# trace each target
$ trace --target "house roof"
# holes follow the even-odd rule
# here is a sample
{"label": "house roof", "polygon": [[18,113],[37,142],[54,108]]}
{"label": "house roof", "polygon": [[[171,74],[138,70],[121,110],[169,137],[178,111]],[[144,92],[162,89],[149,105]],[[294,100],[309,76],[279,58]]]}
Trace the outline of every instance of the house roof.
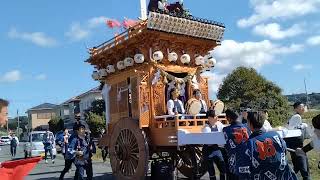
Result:
{"label": "house roof", "polygon": [[96,87],[79,95],[73,97],[62,103],[61,105],[67,104],[71,102],[78,101],[80,101],[80,97],[81,99],[82,97],[91,93],[101,93],[101,90],[99,90],[99,86],[97,87]]}
{"label": "house roof", "polygon": [[35,110],[43,110],[48,109],[46,110],[54,109],[59,105],[48,103],[44,103],[42,104],[41,104],[32,108],[28,109],[28,111]]}

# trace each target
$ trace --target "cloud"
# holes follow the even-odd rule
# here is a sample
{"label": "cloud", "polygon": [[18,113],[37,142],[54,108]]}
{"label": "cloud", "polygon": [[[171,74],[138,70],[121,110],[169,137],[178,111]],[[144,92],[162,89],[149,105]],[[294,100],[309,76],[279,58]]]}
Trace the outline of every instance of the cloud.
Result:
{"label": "cloud", "polygon": [[254,68],[258,70],[267,65],[271,64],[275,64],[279,62],[279,57],[293,53],[295,53],[303,50],[303,45],[297,44],[292,44],[288,46],[273,43],[269,40],[265,40],[256,42],[247,41],[249,42],[239,42],[232,40],[224,40],[220,46],[211,51],[212,55],[216,58],[217,62],[214,72],[208,72],[208,75],[214,78],[210,80],[210,93],[216,93],[224,77],[229,73],[236,68],[240,66],[250,67]]}
{"label": "cloud", "polygon": [[79,23],[73,23],[71,26],[69,31],[64,34],[71,39],[73,41],[78,41],[84,39],[88,37],[90,33],[90,31],[81,27]]}
{"label": "cloud", "polygon": [[217,58],[217,69],[222,70],[228,72],[239,66],[243,66],[252,67],[258,69],[267,64],[271,64],[276,62],[275,57],[277,55],[281,55],[293,53],[298,52],[303,50],[303,45],[295,44],[288,46],[284,46],[270,42],[269,40],[265,40],[258,42],[237,42],[233,40],[224,40],[220,46],[216,48],[213,52],[213,56]]}
{"label": "cloud", "polygon": [[34,77],[36,78],[34,79],[39,80],[46,80],[47,79],[47,75],[45,74],[40,74]]}
{"label": "cloud", "polygon": [[282,30],[280,25],[276,23],[272,23],[268,24],[263,24],[255,26],[255,27],[253,30],[254,33],[261,36],[268,37],[272,39],[284,39],[284,38],[296,36],[302,33],[303,31],[302,27],[300,25],[296,24],[289,28],[284,30]]}
{"label": "cloud", "polygon": [[88,19],[85,23],[73,22],[70,26],[69,30],[65,33],[65,36],[69,37],[71,41],[79,41],[85,39],[90,36],[91,33],[93,29],[94,29],[105,23],[105,21],[109,18],[102,16],[98,16],[100,17],[95,17]]}
{"label": "cloud", "polygon": [[320,45],[320,35],[316,36],[313,36],[309,38],[308,37],[307,44],[315,46],[316,45]]}
{"label": "cloud", "polygon": [[307,69],[311,69],[312,68],[311,65],[297,64],[292,67],[294,71],[299,71]]}
{"label": "cloud", "polygon": [[51,47],[57,45],[57,41],[55,39],[48,36],[45,33],[41,32],[19,32],[14,28],[12,28],[8,33],[8,37],[12,39],[18,39],[31,42],[36,45],[43,47]]}
{"label": "cloud", "polygon": [[287,19],[294,18],[317,12],[318,10],[319,12],[320,5],[320,1],[318,0],[251,0],[250,3],[254,10],[254,14],[249,17],[240,19],[237,23],[239,27],[247,27],[251,26],[267,21],[271,19]]}
{"label": "cloud", "polygon": [[10,83],[15,82],[21,80],[21,72],[18,70],[14,70],[12,71],[6,72],[4,75],[0,76],[0,82],[5,82]]}
{"label": "cloud", "polygon": [[101,17],[94,17],[88,20],[87,23],[89,28],[95,28],[100,25],[105,24],[106,20],[108,20],[108,18],[103,16],[99,16]]}

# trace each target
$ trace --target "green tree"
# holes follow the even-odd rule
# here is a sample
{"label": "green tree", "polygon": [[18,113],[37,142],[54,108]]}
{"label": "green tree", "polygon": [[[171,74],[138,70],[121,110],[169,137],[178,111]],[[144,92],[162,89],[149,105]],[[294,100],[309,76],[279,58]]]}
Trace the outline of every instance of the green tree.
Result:
{"label": "green tree", "polygon": [[48,122],[49,126],[49,130],[54,133],[58,132],[59,131],[63,130],[64,126],[64,122],[61,118],[57,116],[58,117],[54,117]]}
{"label": "green tree", "polygon": [[101,130],[105,129],[106,125],[105,119],[105,115],[103,112],[102,116],[94,113],[93,112],[89,112],[88,119],[87,117],[87,122],[91,132],[91,135],[94,137],[98,137],[99,133],[100,135]]}
{"label": "green tree", "polygon": [[288,121],[290,109],[287,98],[281,94],[282,90],[277,85],[263,77],[262,75],[258,74],[256,70],[252,68],[238,67],[225,78],[223,82],[218,91],[217,97],[225,103],[227,107],[235,109],[240,109],[240,104],[244,103],[247,104],[256,110],[268,110],[269,114],[269,121],[273,126],[282,125]]}
{"label": "green tree", "polygon": [[88,116],[89,118],[90,112],[100,116],[104,116],[103,115],[105,112],[105,101],[103,99],[99,99],[97,100],[96,100],[92,102],[90,107],[86,110],[85,111],[85,116],[87,120]]}

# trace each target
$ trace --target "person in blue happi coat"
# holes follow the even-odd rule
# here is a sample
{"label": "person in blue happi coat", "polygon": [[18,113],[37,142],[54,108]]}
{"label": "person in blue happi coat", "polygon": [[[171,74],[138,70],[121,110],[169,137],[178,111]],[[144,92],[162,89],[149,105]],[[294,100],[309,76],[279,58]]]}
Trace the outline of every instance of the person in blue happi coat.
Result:
{"label": "person in blue happi coat", "polygon": [[241,120],[238,118],[238,114],[235,112],[229,109],[225,110],[226,116],[227,119],[230,124],[229,126],[223,128],[224,136],[225,134],[226,143],[225,147],[228,160],[227,167],[227,171],[228,179],[233,180],[239,180],[238,176],[239,172],[237,168],[237,164],[244,160],[244,156],[241,152],[246,148],[246,143],[249,138],[250,132],[250,131],[246,125],[242,124]]}
{"label": "person in blue happi coat", "polygon": [[248,112],[248,125],[252,132],[246,145],[247,149],[243,152],[244,160],[238,164],[239,174],[239,179],[250,179],[254,180],[261,179],[266,179],[295,180],[297,179],[296,175],[289,165],[286,156],[286,144],[284,140],[280,137],[278,133],[274,131],[264,132],[261,129],[263,125],[266,118],[264,112]]}
{"label": "person in blue happi coat", "polygon": [[86,168],[88,164],[90,157],[90,149],[89,144],[86,140],[85,127],[86,126],[82,124],[80,122],[76,128],[77,132],[77,133],[73,139],[69,143],[68,149],[67,153],[68,159],[73,159],[73,163],[75,164],[76,168],[75,178],[73,179],[79,180],[83,180],[84,178],[84,171]]}

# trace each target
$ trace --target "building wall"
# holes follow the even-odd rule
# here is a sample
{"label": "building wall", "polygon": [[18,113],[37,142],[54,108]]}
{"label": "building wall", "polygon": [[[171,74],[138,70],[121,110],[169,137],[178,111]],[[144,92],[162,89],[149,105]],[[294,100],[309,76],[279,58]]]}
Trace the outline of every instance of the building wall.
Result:
{"label": "building wall", "polygon": [[34,110],[28,111],[28,116],[30,121],[29,126],[29,128],[33,130],[39,126],[46,126],[50,120],[52,118],[56,116],[57,116],[57,110],[55,109],[51,109],[53,110]]}
{"label": "building wall", "polygon": [[91,107],[91,105],[93,101],[102,99],[102,94],[99,92],[93,92],[95,93],[90,93],[85,95],[80,98],[80,107],[81,119],[84,119],[84,111],[90,107]]}

